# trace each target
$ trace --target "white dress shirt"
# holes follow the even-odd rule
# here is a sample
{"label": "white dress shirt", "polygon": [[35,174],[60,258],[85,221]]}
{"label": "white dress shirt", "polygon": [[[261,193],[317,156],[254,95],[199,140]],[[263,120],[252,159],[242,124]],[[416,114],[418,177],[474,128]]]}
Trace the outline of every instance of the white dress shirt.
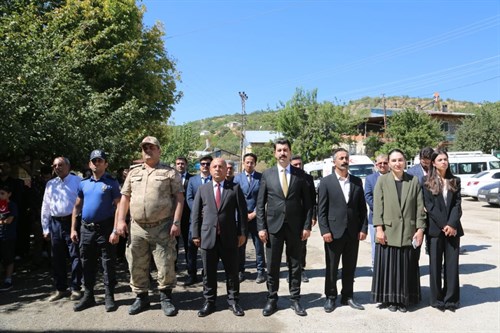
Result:
{"label": "white dress shirt", "polygon": [[78,188],[81,181],[80,177],[69,173],[63,180],[59,177],[52,179],[47,182],[43,199],[41,214],[42,229],[44,234],[48,234],[51,217],[62,217],[71,215],[77,198]]}
{"label": "white dress shirt", "polygon": [[[214,197],[216,197],[217,187],[217,183],[214,179],[213,184]],[[224,180],[219,183],[220,185],[220,189],[221,199],[222,197],[224,184]]]}
{"label": "white dress shirt", "polygon": [[345,178],[340,176],[340,175],[335,172],[335,174],[340,184],[340,186],[343,192],[346,203],[348,203],[349,199],[350,187],[349,175],[348,174]]}

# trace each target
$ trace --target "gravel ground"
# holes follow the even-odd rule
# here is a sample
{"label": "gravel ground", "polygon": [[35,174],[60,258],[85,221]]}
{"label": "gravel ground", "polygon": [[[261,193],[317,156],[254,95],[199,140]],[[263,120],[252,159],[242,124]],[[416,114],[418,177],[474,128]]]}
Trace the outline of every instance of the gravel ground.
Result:
{"label": "gravel ground", "polygon": [[[282,264],[282,276],[280,290],[279,311],[270,317],[263,317],[261,312],[266,300],[266,285],[253,282],[257,274],[249,264],[247,279],[241,285],[240,303],[246,312],[244,317],[236,317],[226,308],[224,274],[220,272],[217,308],[217,312],[205,318],[197,318],[197,312],[203,303],[201,283],[187,288],[182,286],[185,277],[181,274],[178,279],[178,286],[174,292],[174,300],[180,311],[176,317],[165,317],[159,308],[159,295],[152,292],[152,309],[135,316],[128,315],[128,307],[133,301],[134,295],[130,292],[126,267],[124,263],[119,264],[119,281],[116,298],[119,307],[116,312],[106,313],[102,304],[79,313],[72,311],[73,301],[65,299],[52,303],[45,301],[53,290],[49,272],[45,269],[29,271],[27,265],[19,264],[14,278],[15,288],[8,292],[0,293],[0,332],[16,331],[21,332],[113,331],[146,332],[292,332],[296,331],[319,332],[333,331],[340,332],[350,331],[363,332],[428,332],[433,331],[500,332],[500,276],[499,272],[500,256],[499,244],[500,226],[500,209],[488,206],[483,203],[464,198],[463,203],[464,215],[462,221],[466,235],[462,239],[462,248],[466,252],[460,256],[461,308],[454,313],[447,311],[443,313],[429,306],[428,267],[428,257],[423,254],[420,261],[423,299],[418,306],[410,308],[408,313],[392,313],[387,310],[380,310],[370,299],[371,278],[370,261],[370,244],[365,241],[361,243],[355,283],[355,299],[364,305],[367,310],[357,311],[345,306],[338,306],[333,313],[323,312],[324,259],[323,242],[316,226],[308,243],[307,270],[310,282],[302,284],[302,303],[309,315],[304,317],[296,316],[290,308],[285,268]],[[102,285],[98,285],[96,292],[102,296]],[[253,251],[248,251],[249,255],[253,259]]]}

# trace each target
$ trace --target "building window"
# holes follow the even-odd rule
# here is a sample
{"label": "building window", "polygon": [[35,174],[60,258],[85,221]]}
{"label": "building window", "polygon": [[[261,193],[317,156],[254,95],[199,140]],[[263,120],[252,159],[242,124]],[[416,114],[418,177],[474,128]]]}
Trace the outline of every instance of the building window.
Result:
{"label": "building window", "polygon": [[447,122],[442,122],[441,125],[441,130],[444,132],[449,132],[449,123]]}

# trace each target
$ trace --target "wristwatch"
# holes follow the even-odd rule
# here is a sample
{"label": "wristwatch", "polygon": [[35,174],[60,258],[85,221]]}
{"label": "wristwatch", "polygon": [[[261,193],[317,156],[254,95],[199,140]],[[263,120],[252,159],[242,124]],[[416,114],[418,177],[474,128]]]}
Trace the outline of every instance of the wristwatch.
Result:
{"label": "wristwatch", "polygon": [[173,224],[173,225],[178,226],[180,225],[180,221],[175,221],[174,219]]}

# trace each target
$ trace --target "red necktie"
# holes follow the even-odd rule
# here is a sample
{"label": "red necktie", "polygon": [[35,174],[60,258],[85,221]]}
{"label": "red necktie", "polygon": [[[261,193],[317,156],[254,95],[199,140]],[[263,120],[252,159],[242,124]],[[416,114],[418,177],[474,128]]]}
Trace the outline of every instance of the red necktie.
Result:
{"label": "red necktie", "polygon": [[[216,197],[215,197],[217,209],[219,209],[221,204],[221,198],[220,183],[216,183]],[[218,220],[217,223],[217,235],[220,235],[220,225]]]}
{"label": "red necktie", "polygon": [[215,197],[217,209],[219,209],[221,204],[221,198],[220,183],[216,183],[216,197]]}

